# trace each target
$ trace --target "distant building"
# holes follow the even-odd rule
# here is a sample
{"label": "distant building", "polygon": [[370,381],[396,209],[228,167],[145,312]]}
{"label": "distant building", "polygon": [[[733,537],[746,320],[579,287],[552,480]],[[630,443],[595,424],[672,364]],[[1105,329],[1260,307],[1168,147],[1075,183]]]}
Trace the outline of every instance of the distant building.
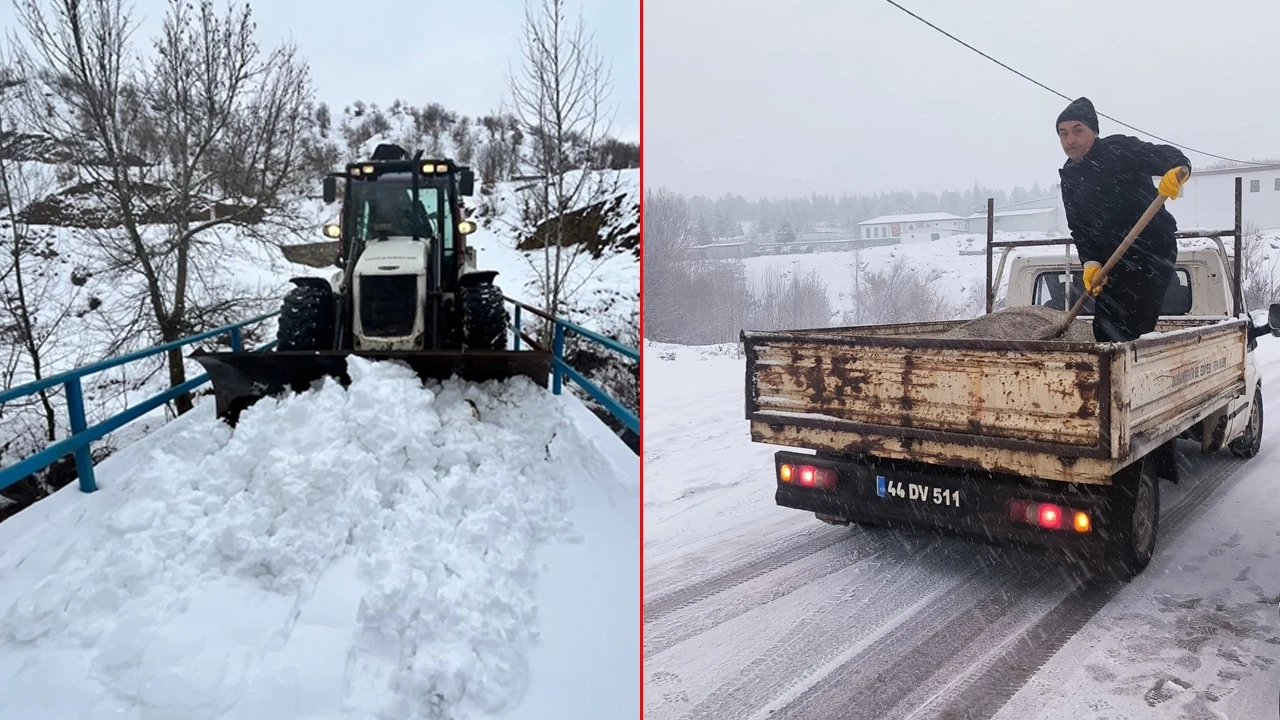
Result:
{"label": "distant building", "polygon": [[943,211],[933,213],[924,213],[880,216],[859,223],[861,237],[865,240],[895,239],[902,241],[904,233],[928,230],[929,234],[940,233],[944,230],[953,230],[957,232],[967,232],[966,219]]}
{"label": "distant building", "polygon": [[741,241],[739,242],[715,243],[688,247],[688,254],[695,259],[711,260],[722,259],[743,258],[757,255],[757,243],[750,241]]}
{"label": "distant building", "polygon": [[1242,216],[1245,224],[1253,224],[1262,230],[1280,229],[1280,164],[1271,165],[1210,170],[1193,170],[1192,176],[1184,186],[1182,196],[1166,203],[1166,207],[1175,218],[1180,230],[1201,229],[1225,230],[1234,226],[1234,183],[1236,177],[1242,177]]}
{"label": "distant building", "polygon": [[[1041,232],[1065,237],[1070,233],[1066,220],[1064,207],[1061,200],[1059,186],[1054,184],[1052,195],[995,207],[993,214],[993,228],[995,232]],[[967,216],[968,232],[985,234],[987,227],[987,213],[985,209]]]}

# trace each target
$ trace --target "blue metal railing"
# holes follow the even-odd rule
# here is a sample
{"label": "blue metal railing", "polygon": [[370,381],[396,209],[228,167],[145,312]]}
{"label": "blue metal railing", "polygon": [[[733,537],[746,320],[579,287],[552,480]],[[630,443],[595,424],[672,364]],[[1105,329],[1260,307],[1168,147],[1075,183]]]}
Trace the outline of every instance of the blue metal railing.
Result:
{"label": "blue metal railing", "polygon": [[552,392],[557,395],[561,394],[563,381],[566,376],[587,391],[589,395],[602,404],[610,413],[636,434],[640,433],[638,417],[628,409],[564,360],[565,332],[572,332],[633,360],[640,361],[639,349],[625,346],[613,340],[575,324],[556,318],[543,311],[506,296],[507,301],[514,305],[512,328],[514,332],[514,349],[520,350],[522,339],[532,347],[542,350],[534,339],[522,333],[522,309],[554,324],[553,341],[553,369]]}
{"label": "blue metal railing", "polygon": [[[66,393],[71,435],[14,464],[0,470],[0,489],[5,488],[69,455],[74,457],[80,488],[85,493],[97,490],[90,448],[92,443],[172,400],[201,386],[210,380],[206,372],[139,403],[91,427],[87,424],[82,378],[205,340],[228,335],[232,352],[243,352],[243,328],[279,315],[278,311],[260,315],[240,323],[225,326],[165,344],[105,360],[0,392],[0,405],[62,385]],[[640,432],[637,417],[563,360],[565,331],[579,334],[635,360],[639,360],[639,352],[579,326],[556,319],[537,309],[507,298],[515,304],[515,349],[519,351],[522,337],[532,348],[541,350],[535,340],[520,333],[521,308],[530,311],[555,323],[552,392],[561,394],[563,377],[567,376],[582,387],[634,432]],[[277,343],[273,341],[254,350],[265,351],[274,348]]]}
{"label": "blue metal railing", "polygon": [[[199,387],[208,381],[208,374],[202,374],[154,396],[91,427],[87,426],[82,383],[84,377],[173,350],[204,340],[229,334],[232,351],[242,351],[242,331],[244,327],[274,317],[279,312],[272,312],[232,325],[222,327],[165,344],[105,360],[0,392],[0,404],[62,385],[65,389],[71,436],[47,447],[39,452],[0,470],[0,490],[30,475],[44,469],[69,454],[74,456],[81,490],[86,493],[95,491],[97,487],[89,448],[91,443],[178,397]],[[273,342],[257,350],[266,350],[276,346]]]}

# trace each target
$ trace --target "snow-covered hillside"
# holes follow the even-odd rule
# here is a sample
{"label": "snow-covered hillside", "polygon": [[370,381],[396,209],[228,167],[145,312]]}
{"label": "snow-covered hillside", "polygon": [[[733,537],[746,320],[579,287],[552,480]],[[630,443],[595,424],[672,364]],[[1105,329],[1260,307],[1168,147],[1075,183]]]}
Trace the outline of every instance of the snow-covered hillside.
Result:
{"label": "snow-covered hillside", "polygon": [[572,397],[557,398],[522,378],[480,387],[455,381],[421,385],[408,368],[355,360],[349,389],[332,382],[312,393],[254,405],[233,431],[215,419],[207,403],[98,465],[100,492],[86,496],[71,486],[0,525],[0,688],[0,717],[191,717],[466,718],[497,713],[515,717],[606,717],[637,705],[638,467],[629,450]]}

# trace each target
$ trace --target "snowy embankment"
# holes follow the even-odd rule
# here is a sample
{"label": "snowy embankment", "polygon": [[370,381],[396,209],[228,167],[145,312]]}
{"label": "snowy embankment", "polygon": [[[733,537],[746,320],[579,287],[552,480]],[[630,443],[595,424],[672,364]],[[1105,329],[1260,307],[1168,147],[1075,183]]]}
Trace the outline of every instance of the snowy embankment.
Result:
{"label": "snowy embankment", "polygon": [[480,386],[454,381],[421,383],[406,367],[355,360],[350,389],[331,382],[311,393],[261,402],[244,413],[235,431],[215,420],[209,403],[113,455],[96,469],[102,490],[86,497],[72,485],[0,525],[0,697],[0,717],[163,717],[466,718],[488,713],[514,717],[605,717],[638,705],[636,462],[629,450],[573,398],[553,396],[523,378]]}

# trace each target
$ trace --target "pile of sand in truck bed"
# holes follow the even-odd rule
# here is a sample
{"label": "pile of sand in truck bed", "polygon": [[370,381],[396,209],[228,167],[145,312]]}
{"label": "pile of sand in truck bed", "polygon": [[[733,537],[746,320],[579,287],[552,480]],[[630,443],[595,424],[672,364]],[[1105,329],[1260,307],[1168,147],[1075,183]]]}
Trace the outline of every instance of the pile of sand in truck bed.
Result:
{"label": "pile of sand in truck bed", "polygon": [[[1038,306],[1008,308],[979,317],[936,337],[950,339],[978,339],[1016,341],[1037,341],[1066,317],[1066,312]],[[1053,340],[1059,342],[1096,343],[1091,323],[1075,320],[1065,333]]]}

